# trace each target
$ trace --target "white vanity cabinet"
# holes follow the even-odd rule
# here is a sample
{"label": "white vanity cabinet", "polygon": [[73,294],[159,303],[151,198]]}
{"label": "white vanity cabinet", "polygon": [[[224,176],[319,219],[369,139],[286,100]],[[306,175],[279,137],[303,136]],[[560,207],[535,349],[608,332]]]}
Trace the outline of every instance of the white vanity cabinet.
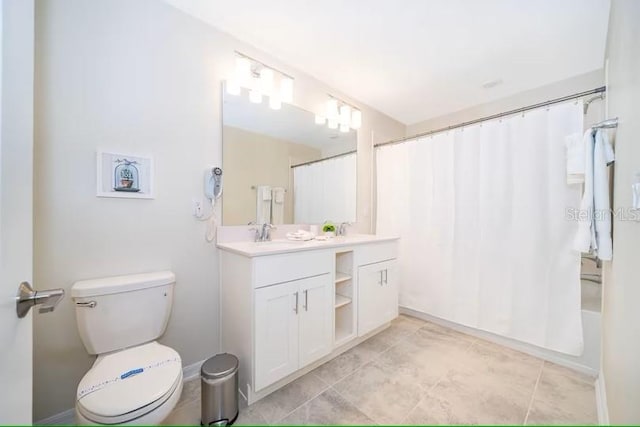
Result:
{"label": "white vanity cabinet", "polygon": [[300,368],[330,353],[332,345],[332,290],[330,274],[322,275],[255,289],[255,387],[257,391],[287,376]]}
{"label": "white vanity cabinet", "polygon": [[362,336],[392,320],[398,316],[398,291],[396,277],[396,260],[385,261],[362,266],[358,267],[358,335]]}
{"label": "white vanity cabinet", "polygon": [[235,354],[239,359],[239,385],[241,393],[252,403],[365,339],[371,334],[383,329],[398,313],[398,303],[395,263],[397,249],[395,239],[372,236],[336,239],[332,242],[309,242],[305,243],[267,242],[262,243],[244,242],[219,243],[221,291],[220,297],[221,351]]}

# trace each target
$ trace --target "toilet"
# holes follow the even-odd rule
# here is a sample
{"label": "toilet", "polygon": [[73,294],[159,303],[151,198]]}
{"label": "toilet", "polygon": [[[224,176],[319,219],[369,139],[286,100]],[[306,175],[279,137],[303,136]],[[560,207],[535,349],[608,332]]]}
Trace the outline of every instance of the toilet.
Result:
{"label": "toilet", "polygon": [[76,422],[82,425],[131,424],[158,424],[170,414],[180,397],[183,383],[182,364],[180,356],[176,351],[155,341],[164,333],[171,313],[175,275],[169,271],[106,278],[76,282],[71,290],[80,337],[88,353],[97,355],[95,362],[79,383],[76,398]]}

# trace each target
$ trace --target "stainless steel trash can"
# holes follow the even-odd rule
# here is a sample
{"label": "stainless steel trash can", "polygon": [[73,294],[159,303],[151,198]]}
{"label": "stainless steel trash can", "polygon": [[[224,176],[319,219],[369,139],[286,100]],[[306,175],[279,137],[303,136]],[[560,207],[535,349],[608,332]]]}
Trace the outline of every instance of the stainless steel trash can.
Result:
{"label": "stainless steel trash can", "polygon": [[239,362],[237,357],[228,353],[223,353],[210,358],[203,363],[201,370],[201,421],[202,425],[229,425],[234,423],[238,415],[238,370]]}

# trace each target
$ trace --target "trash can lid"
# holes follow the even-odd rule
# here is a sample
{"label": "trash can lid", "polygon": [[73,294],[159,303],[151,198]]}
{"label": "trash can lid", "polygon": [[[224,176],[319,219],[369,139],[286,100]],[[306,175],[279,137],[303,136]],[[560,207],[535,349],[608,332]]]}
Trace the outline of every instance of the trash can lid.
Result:
{"label": "trash can lid", "polygon": [[223,353],[212,357],[205,361],[201,368],[201,376],[207,379],[217,379],[234,373],[238,368],[239,362],[237,357],[228,353]]}

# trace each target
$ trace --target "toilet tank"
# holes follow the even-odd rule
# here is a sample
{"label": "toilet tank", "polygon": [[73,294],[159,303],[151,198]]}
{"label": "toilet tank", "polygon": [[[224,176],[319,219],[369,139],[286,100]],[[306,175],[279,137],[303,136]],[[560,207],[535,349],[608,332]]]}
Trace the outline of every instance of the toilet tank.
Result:
{"label": "toilet tank", "polygon": [[126,348],[155,340],[164,333],[170,316],[176,275],[169,271],[158,272],[112,277],[77,282],[72,286],[71,295],[75,308],[79,333],[85,347],[90,354],[100,354]]}

